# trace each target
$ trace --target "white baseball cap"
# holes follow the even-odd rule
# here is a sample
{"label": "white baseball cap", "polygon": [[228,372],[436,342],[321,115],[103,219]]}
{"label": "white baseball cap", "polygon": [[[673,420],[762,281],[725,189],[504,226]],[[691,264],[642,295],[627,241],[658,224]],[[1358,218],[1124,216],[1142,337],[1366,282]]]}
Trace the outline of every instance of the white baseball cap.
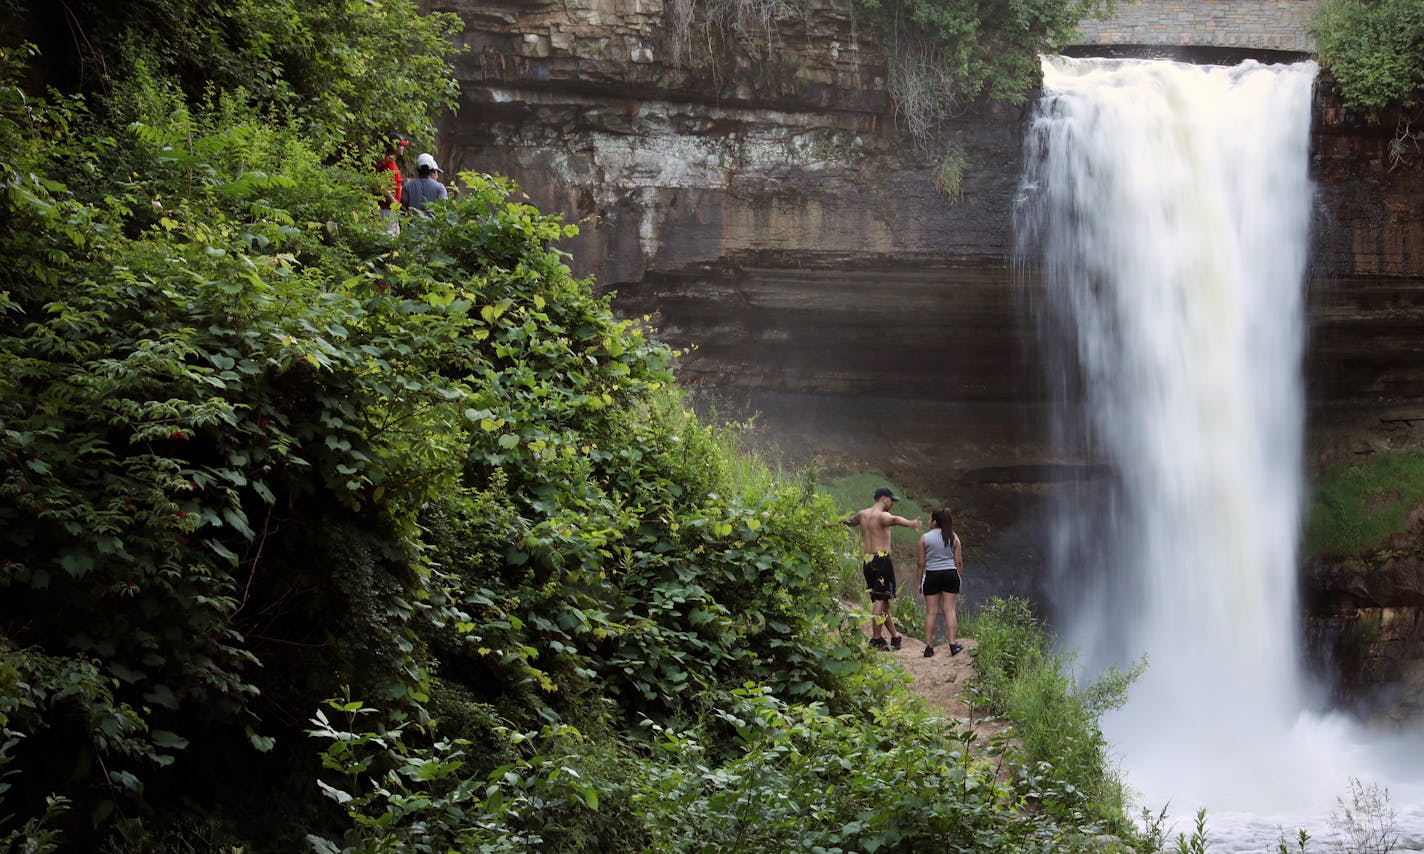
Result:
{"label": "white baseball cap", "polygon": [[427,168],[433,171],[442,172],[432,154],[426,153],[421,153],[417,159],[417,168]]}

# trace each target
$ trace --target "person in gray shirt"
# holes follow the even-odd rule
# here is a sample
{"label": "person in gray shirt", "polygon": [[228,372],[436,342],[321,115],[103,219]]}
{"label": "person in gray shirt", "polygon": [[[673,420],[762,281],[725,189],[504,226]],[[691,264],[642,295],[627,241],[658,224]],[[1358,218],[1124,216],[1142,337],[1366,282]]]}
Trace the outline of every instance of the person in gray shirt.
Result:
{"label": "person in gray shirt", "polygon": [[426,207],[429,203],[438,200],[446,200],[448,196],[447,188],[435,177],[443,173],[432,155],[428,153],[421,153],[417,159],[417,177],[406,182],[403,188],[401,202],[412,215],[431,216]]}

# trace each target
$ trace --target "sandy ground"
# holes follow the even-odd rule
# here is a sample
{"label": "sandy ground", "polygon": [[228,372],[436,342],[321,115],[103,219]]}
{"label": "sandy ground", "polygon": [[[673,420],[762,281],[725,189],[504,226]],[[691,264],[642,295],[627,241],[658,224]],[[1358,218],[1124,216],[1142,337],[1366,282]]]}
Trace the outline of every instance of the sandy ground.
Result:
{"label": "sandy ground", "polygon": [[976,641],[966,638],[958,640],[966,648],[957,655],[951,656],[948,644],[936,645],[934,657],[923,657],[924,643],[905,634],[901,650],[887,652],[889,656],[913,678],[912,691],[942,709],[952,718],[969,719],[970,712],[965,693],[968,684],[976,672],[971,654]]}
{"label": "sandy ground", "polygon": [[[977,672],[972,654],[977,645],[975,639],[962,637],[957,640],[965,647],[958,655],[951,656],[947,642],[938,644],[932,657],[923,657],[925,643],[905,633],[900,651],[888,650],[883,654],[908,673],[912,680],[909,690],[943,710],[948,717],[968,722],[980,738],[976,747],[981,753],[988,750],[990,738],[1006,729],[1001,721],[972,718],[968,702],[969,687]],[[869,621],[861,627],[869,637]]]}

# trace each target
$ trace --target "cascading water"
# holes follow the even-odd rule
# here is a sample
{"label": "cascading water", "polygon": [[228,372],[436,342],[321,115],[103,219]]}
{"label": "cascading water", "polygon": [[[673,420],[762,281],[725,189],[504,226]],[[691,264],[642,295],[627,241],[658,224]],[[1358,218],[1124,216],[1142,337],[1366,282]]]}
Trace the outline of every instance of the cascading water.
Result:
{"label": "cascading water", "polygon": [[1304,286],[1313,191],[1307,167],[1313,64],[1201,66],[1155,60],[1044,59],[1044,92],[1028,137],[1015,232],[1021,269],[1035,271],[1050,373],[1063,403],[1057,425],[1063,453],[1103,461],[1112,476],[1084,489],[1055,516],[1055,622],[1087,673],[1147,656],[1148,670],[1132,687],[1127,705],[1104,719],[1104,730],[1140,805],[1155,811],[1170,802],[1172,816],[1206,807],[1215,851],[1273,851],[1282,827],[1291,841],[1298,826],[1323,839],[1339,797],[1349,806],[1351,779],[1388,789],[1403,839],[1424,847],[1421,745],[1381,744],[1340,719],[1307,712],[1311,699],[1300,648],[1296,545],[1302,500]]}

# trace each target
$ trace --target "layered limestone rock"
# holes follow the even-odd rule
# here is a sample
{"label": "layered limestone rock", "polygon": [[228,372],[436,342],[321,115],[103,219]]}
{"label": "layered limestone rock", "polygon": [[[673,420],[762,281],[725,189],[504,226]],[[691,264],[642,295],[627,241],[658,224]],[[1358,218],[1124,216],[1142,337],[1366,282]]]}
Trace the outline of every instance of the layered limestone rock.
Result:
{"label": "layered limestone rock", "polygon": [[[1317,87],[1312,157],[1319,190],[1315,249],[1309,295],[1311,332],[1306,365],[1312,403],[1310,465],[1315,468],[1345,464],[1424,445],[1424,195],[1424,151],[1397,142],[1410,117],[1391,113],[1374,123],[1341,107],[1327,80]],[[1416,522],[1385,555],[1345,562],[1318,561],[1304,576],[1303,592],[1316,656],[1340,700],[1386,725],[1417,725],[1424,717],[1424,559],[1424,507],[1411,516]]]}
{"label": "layered limestone rock", "polygon": [[1401,728],[1416,726],[1424,719],[1424,561],[1417,557],[1383,559],[1376,565],[1322,561],[1313,567],[1307,586],[1311,647],[1325,654],[1315,657],[1317,671],[1334,687],[1335,701],[1380,724]]}
{"label": "layered limestone rock", "polygon": [[[971,598],[1013,592],[1051,600],[1042,565],[1046,527],[1037,517],[1046,494],[1107,476],[1093,461],[1055,460],[1046,445],[1043,382],[1030,321],[1035,271],[1012,269],[1012,218],[1028,107],[975,108],[949,120],[934,144],[919,147],[897,127],[881,49],[844,0],[816,0],[762,20],[752,47],[730,49],[737,35],[688,25],[686,0],[576,0],[504,4],[448,0],[432,5],[464,18],[461,109],[441,125],[440,153],[447,166],[511,176],[539,207],[581,224],[581,235],[562,245],[576,274],[591,276],[625,316],[650,315],[662,338],[681,350],[680,376],[701,405],[735,417],[756,413],[764,433],[798,463],[817,457],[828,468],[861,463],[886,474],[924,500],[949,502],[979,568]],[[1312,165],[1320,184],[1310,298],[1311,465],[1424,443],[1421,431],[1401,427],[1424,417],[1424,168],[1390,161],[1391,123],[1379,129],[1344,111],[1324,85],[1318,94]],[[964,154],[962,173],[947,153]],[[1368,607],[1397,608],[1384,598]]]}

